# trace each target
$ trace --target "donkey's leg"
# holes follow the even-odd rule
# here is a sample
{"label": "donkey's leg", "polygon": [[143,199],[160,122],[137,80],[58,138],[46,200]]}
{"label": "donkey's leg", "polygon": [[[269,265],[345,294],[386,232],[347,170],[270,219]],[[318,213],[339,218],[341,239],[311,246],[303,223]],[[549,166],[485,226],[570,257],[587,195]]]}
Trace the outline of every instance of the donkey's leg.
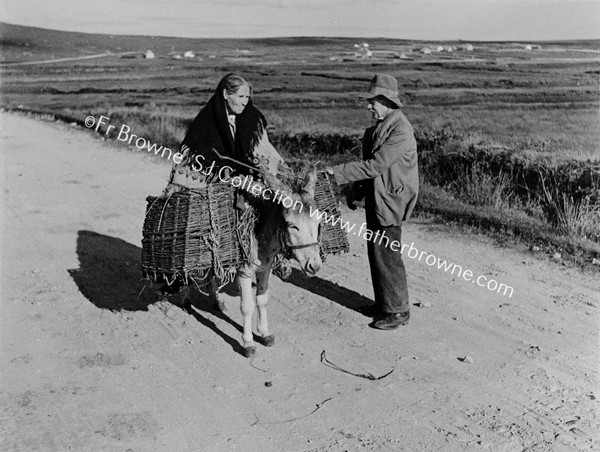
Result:
{"label": "donkey's leg", "polygon": [[212,272],[211,279],[209,285],[209,299],[211,303],[213,308],[223,312],[227,311],[225,305],[223,301],[219,299],[218,286],[218,281],[216,276]]}
{"label": "donkey's leg", "polygon": [[241,295],[241,311],[243,319],[243,335],[242,335],[244,351],[244,356],[251,357],[256,353],[256,345],[253,339],[252,322],[255,306],[255,301],[253,293],[251,274],[238,273],[238,279]]}
{"label": "donkey's leg", "polygon": [[266,269],[257,271],[256,276],[257,285],[256,302],[258,309],[258,314],[259,318],[258,325],[258,332],[262,337],[260,341],[263,345],[268,346],[274,345],[275,336],[269,333],[267,311],[266,307],[268,302],[268,285],[271,269]]}
{"label": "donkey's leg", "polygon": [[187,309],[191,307],[191,286],[186,284],[181,290],[180,292],[181,300],[181,304],[184,309]]}

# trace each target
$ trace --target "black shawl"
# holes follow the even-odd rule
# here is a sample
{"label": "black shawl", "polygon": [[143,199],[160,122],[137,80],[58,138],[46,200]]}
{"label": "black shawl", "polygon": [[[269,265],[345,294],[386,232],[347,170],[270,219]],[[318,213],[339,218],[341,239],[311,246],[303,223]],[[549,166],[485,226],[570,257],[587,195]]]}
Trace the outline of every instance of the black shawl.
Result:
{"label": "black shawl", "polygon": [[[197,167],[199,161],[204,168],[208,168],[214,160],[216,166],[228,166],[234,169],[237,174],[250,174],[251,170],[232,161],[220,159],[211,149],[216,149],[222,156],[226,156],[249,165],[253,165],[253,150],[266,128],[266,119],[259,110],[255,108],[250,100],[241,114],[236,116],[236,129],[235,142],[232,136],[228,122],[226,105],[223,96],[224,85],[222,80],[217,87],[215,92],[206,105],[199,113],[191,124],[180,146],[180,152],[186,147],[190,149],[185,165]],[[196,158],[199,154],[205,158]]]}

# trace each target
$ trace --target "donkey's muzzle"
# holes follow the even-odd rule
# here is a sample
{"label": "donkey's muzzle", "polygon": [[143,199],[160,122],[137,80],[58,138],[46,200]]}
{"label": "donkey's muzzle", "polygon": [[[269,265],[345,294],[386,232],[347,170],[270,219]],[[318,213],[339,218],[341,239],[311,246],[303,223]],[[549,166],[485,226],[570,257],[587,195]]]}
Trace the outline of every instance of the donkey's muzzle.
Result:
{"label": "donkey's muzzle", "polygon": [[313,276],[321,269],[322,263],[322,262],[320,258],[310,258],[303,267],[303,270],[307,276]]}

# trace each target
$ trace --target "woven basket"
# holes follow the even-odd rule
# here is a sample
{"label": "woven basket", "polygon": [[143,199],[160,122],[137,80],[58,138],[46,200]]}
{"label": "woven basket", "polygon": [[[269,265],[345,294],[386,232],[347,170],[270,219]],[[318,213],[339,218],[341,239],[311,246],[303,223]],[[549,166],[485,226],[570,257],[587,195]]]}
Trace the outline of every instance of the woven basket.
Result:
{"label": "woven basket", "polygon": [[[256,218],[254,209],[239,210],[235,208],[236,189],[227,183],[212,183],[203,188],[185,190],[168,196],[147,197],[147,209],[143,228],[142,251],[142,272],[144,277],[156,281],[172,282],[180,276],[187,285],[189,278],[203,279],[210,269],[223,282],[232,281],[235,268],[247,260],[250,247],[250,234]],[[322,223],[319,240],[321,255],[336,254],[350,251],[346,233],[338,224],[334,226],[329,223]],[[327,217],[340,216],[331,178],[327,172],[319,172],[315,189],[315,202],[319,210],[327,212]]]}
{"label": "woven basket", "polygon": [[161,279],[169,282],[181,276],[187,284],[189,277],[202,279],[210,268],[219,277],[225,280],[230,269],[239,265],[242,258],[239,243],[245,241],[241,229],[246,229],[235,207],[235,189],[228,183],[209,184],[204,188],[175,193],[169,196],[149,197],[143,229],[142,250],[142,270],[144,277],[157,281]]}
{"label": "woven basket", "polygon": [[[315,202],[319,210],[327,212],[327,218],[339,217],[338,201],[333,188],[332,176],[325,171],[317,172],[317,181],[315,189]],[[323,256],[330,254],[336,254],[349,252],[349,244],[346,231],[341,228],[339,222],[334,225],[329,221],[326,223],[322,222],[320,234],[320,249]]]}

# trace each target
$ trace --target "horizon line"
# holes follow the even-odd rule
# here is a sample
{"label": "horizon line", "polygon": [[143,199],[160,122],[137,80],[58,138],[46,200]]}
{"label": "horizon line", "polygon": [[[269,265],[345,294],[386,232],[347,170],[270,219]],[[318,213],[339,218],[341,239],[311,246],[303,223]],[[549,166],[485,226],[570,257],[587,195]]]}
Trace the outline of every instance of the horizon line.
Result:
{"label": "horizon line", "polygon": [[[0,25],[8,25],[18,27],[56,32],[88,35],[128,37],[166,38],[171,39],[204,40],[258,40],[281,39],[318,39],[379,40],[404,41],[425,42],[443,42],[488,43],[507,43],[514,42],[545,43],[600,41],[600,36],[595,38],[573,38],[551,39],[502,39],[486,40],[459,38],[420,39],[406,38],[394,38],[382,36],[377,37],[355,36],[302,35],[288,35],[256,37],[195,37],[168,35],[136,34],[128,34],[97,32],[87,32],[34,26],[18,24],[0,21]],[[5,38],[0,32],[0,39]]]}

